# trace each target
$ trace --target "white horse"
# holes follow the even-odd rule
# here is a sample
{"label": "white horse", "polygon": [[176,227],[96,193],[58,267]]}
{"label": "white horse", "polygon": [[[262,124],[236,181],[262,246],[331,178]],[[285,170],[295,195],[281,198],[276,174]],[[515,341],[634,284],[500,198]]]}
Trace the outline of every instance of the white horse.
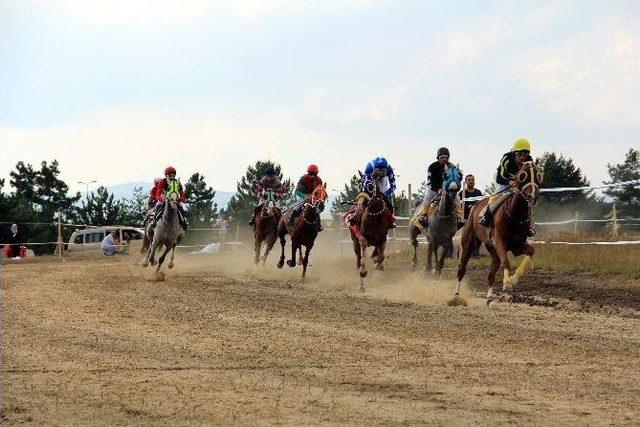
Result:
{"label": "white horse", "polygon": [[170,260],[167,266],[171,269],[173,265],[175,250],[176,245],[180,242],[184,235],[184,231],[180,223],[178,215],[178,196],[175,192],[165,196],[166,200],[162,217],[157,223],[154,229],[152,229],[152,222],[147,225],[145,232],[148,236],[152,236],[151,243],[149,250],[142,265],[144,268],[149,264],[156,265],[155,253],[163,245],[165,250],[158,260],[156,270],[157,275],[163,263],[168,252],[171,250]]}

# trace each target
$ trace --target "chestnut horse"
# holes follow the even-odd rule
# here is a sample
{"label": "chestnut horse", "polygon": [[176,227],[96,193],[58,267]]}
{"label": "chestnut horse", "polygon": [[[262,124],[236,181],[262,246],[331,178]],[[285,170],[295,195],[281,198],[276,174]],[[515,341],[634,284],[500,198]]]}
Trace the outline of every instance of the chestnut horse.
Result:
{"label": "chestnut horse", "polygon": [[[269,253],[273,247],[278,237],[278,224],[282,215],[278,202],[272,189],[268,189],[265,193],[263,199],[263,207],[257,215],[255,220],[254,229],[255,253],[254,263],[257,267],[262,260],[263,267]],[[261,257],[263,242],[266,244],[265,253]]]}
{"label": "chestnut horse", "polygon": [[[510,189],[506,189],[504,199],[498,207],[492,209],[493,216],[490,227],[486,227],[479,223],[481,213],[489,202],[502,196],[496,194],[489,200],[483,200],[474,205],[470,212],[468,221],[462,230],[460,259],[457,275],[458,280],[455,293],[458,297],[461,281],[466,272],[466,267],[473,250],[479,243],[484,243],[493,260],[488,274],[487,293],[487,304],[498,296],[493,290],[496,273],[499,267],[503,267],[503,290],[510,291],[516,285],[526,270],[532,263],[532,258],[535,251],[533,246],[526,241],[531,225],[531,209],[536,205],[539,195],[539,188],[543,178],[543,172],[538,166],[538,162],[529,161],[524,163],[516,176],[516,186]],[[514,275],[510,276],[510,264],[507,253],[511,251],[515,256],[525,254],[524,258],[516,269]]]}
{"label": "chestnut horse", "polygon": [[319,186],[315,188],[310,197],[304,202],[304,206],[302,211],[294,220],[291,226],[288,224],[292,209],[288,209],[286,213],[281,216],[278,226],[278,233],[282,250],[278,264],[278,268],[283,268],[285,256],[284,254],[286,242],[285,235],[288,234],[291,236],[291,259],[286,261],[289,267],[296,267],[296,250],[302,252],[302,245],[305,249],[305,253],[301,260],[303,267],[301,279],[305,280],[309,257],[310,252],[320,229],[320,214],[324,209],[327,197],[326,186],[326,182],[323,186]]}
{"label": "chestnut horse", "polygon": [[388,208],[384,199],[384,194],[376,183],[371,196],[365,193],[359,193],[357,201],[357,212],[361,214],[360,227],[349,227],[352,241],[357,263],[356,264],[359,271],[359,291],[364,292],[364,278],[368,273],[365,266],[366,250],[368,246],[373,246],[374,250],[372,254],[372,258],[374,262],[374,268],[378,270],[384,270],[385,248],[386,247],[387,235],[390,225],[389,216],[387,210]]}

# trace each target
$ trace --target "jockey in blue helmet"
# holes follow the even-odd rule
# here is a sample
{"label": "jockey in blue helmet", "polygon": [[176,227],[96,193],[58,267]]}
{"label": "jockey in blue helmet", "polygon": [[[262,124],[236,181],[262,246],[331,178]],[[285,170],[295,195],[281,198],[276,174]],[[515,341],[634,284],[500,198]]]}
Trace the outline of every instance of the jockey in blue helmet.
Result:
{"label": "jockey in blue helmet", "polygon": [[388,209],[389,217],[391,224],[391,228],[395,227],[396,220],[393,214],[393,206],[391,202],[391,197],[394,193],[396,188],[395,175],[392,167],[384,157],[376,157],[365,166],[364,173],[361,180],[360,191],[372,197],[376,182],[380,189],[384,194],[384,199]]}

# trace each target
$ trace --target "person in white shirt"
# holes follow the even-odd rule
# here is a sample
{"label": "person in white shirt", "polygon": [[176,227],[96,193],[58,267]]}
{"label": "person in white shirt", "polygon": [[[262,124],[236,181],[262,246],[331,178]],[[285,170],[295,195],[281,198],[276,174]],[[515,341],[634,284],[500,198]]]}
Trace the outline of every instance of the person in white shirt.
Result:
{"label": "person in white shirt", "polygon": [[114,256],[117,252],[115,244],[115,240],[112,232],[111,231],[107,231],[107,233],[103,240],[102,239],[101,247],[104,253],[104,255],[109,256]]}

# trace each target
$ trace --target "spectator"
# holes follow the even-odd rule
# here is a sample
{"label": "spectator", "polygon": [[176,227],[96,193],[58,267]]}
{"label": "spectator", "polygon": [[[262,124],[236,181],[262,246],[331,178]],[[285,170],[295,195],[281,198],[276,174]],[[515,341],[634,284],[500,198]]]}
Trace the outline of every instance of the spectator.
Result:
{"label": "spectator", "polygon": [[107,231],[105,236],[101,244],[101,247],[104,253],[104,255],[109,256],[113,256],[117,253],[114,236],[112,231]]}
{"label": "spectator", "polygon": [[21,248],[19,244],[22,239],[22,235],[19,231],[18,224],[12,224],[10,231],[4,240],[6,244],[4,248],[5,253],[7,258],[20,258],[21,252]]}
{"label": "spectator", "polygon": [[[475,177],[469,173],[465,178],[465,184],[464,188],[460,193],[460,199],[464,201],[464,218],[467,222],[470,213],[471,207],[480,200],[475,200],[467,201],[468,198],[482,196],[482,192],[475,187]],[[472,257],[476,258],[480,257],[479,247],[475,247],[472,253]]]}
{"label": "spectator", "polygon": [[218,229],[219,243],[221,248],[226,242],[226,238],[228,230],[228,224],[225,213],[221,212],[219,215],[214,227]]}

